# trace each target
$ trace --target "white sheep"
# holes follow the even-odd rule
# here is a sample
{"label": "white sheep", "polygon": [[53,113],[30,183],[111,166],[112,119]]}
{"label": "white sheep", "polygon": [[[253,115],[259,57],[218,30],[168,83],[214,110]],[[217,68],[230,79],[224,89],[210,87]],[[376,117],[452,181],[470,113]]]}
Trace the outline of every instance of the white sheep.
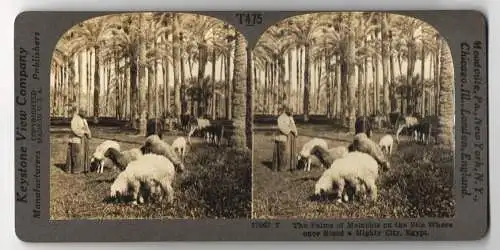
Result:
{"label": "white sheep", "polygon": [[120,151],[120,145],[115,141],[111,140],[107,140],[102,143],[96,147],[95,151],[92,156],[91,162],[97,161],[98,166],[97,169],[97,173],[103,173],[104,169],[105,161],[105,155],[106,151],[110,148],[113,148],[119,151]]}
{"label": "white sheep", "polygon": [[[354,195],[366,188],[366,191],[370,193],[373,201],[377,200],[377,190],[376,181],[378,177],[378,163],[373,157],[368,154],[361,152],[350,152],[342,158],[335,160],[328,170],[327,169],[316,183],[314,193],[317,196],[321,196],[332,193],[338,197],[337,201],[342,203],[342,198],[346,199],[344,191],[347,182],[349,184],[354,188]],[[337,190],[333,190],[335,186]]]}
{"label": "white sheep", "polygon": [[129,163],[139,158],[144,155],[143,154],[142,152],[139,148],[135,148],[127,150],[121,152],[119,151],[114,148],[110,148],[104,153],[105,157],[109,158],[120,171],[122,171],[126,169]]}
{"label": "white sheep", "polygon": [[151,154],[147,154],[134,161],[130,162],[126,169],[117,176],[110,189],[110,196],[113,198],[119,196],[132,195],[132,203],[135,204],[144,202],[144,198],[140,195],[141,185],[147,185],[153,195],[154,194],[158,193],[158,188],[160,188],[160,201],[166,196],[169,203],[173,202],[174,196],[174,191],[172,186],[175,176],[175,169],[171,161],[161,155]]}
{"label": "white sheep", "polygon": [[311,150],[316,146],[323,147],[321,148],[328,149],[328,145],[326,141],[322,139],[318,138],[313,138],[305,144],[303,146],[297,157],[298,161],[305,161],[304,171],[310,171],[311,167],[311,160],[312,162],[311,155]]}
{"label": "white sheep", "polygon": [[323,148],[325,147],[318,146],[314,146],[311,151],[311,155],[312,155],[316,156],[323,166],[327,167],[326,168],[330,167],[335,160],[344,157],[348,152],[348,148],[344,146],[340,146],[328,149]]}
{"label": "white sheep", "polygon": [[390,167],[390,164],[386,157],[382,151],[379,145],[369,138],[364,133],[360,133],[354,136],[353,143],[349,147],[349,152],[357,151],[369,154],[375,159],[382,168],[383,171],[387,171]]}
{"label": "white sheep", "polygon": [[185,169],[184,164],[171,145],[161,139],[160,139],[158,135],[152,135],[148,137],[147,136],[146,140],[141,148],[141,152],[144,154],[151,153],[162,155],[166,157],[173,163],[175,167],[177,172],[182,173]]}
{"label": "white sheep", "polygon": [[394,141],[392,136],[388,134],[387,134],[380,139],[379,144],[380,147],[383,152],[389,155],[392,154],[393,145]]}
{"label": "white sheep", "polygon": [[181,160],[183,160],[184,159],[187,145],[187,142],[185,138],[183,137],[179,137],[175,139],[172,144],[172,148],[181,156]]}

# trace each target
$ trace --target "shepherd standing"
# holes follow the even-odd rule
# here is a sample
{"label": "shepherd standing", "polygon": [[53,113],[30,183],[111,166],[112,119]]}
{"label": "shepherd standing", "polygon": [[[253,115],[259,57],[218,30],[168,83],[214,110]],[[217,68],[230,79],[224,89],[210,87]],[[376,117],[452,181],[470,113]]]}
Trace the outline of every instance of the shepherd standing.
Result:
{"label": "shepherd standing", "polygon": [[296,148],[295,143],[295,138],[297,135],[297,129],[291,112],[289,108],[283,107],[280,111],[280,115],[277,120],[278,131],[279,135],[277,135],[274,139],[275,144],[273,156],[273,170],[280,171],[288,165],[291,172],[296,166],[296,156],[295,152]]}
{"label": "shepherd standing", "polygon": [[67,171],[73,173],[84,173],[88,172],[88,168],[90,163],[89,150],[89,141],[91,138],[91,132],[88,126],[87,120],[85,118],[85,112],[82,110],[74,107],[73,112],[73,117],[71,121],[71,129],[73,136],[70,141],[69,146],[67,162]]}

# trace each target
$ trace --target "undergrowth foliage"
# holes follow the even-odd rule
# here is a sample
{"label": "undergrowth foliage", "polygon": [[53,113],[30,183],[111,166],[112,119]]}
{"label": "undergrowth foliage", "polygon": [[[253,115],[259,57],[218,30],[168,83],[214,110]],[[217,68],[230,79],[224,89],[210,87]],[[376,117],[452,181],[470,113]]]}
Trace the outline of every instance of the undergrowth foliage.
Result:
{"label": "undergrowth foliage", "polygon": [[399,163],[386,176],[382,178],[381,185],[384,189],[394,193],[395,202],[400,202],[406,208],[402,211],[409,217],[454,217],[455,202],[453,198],[453,152],[448,149],[436,146],[419,150],[415,150],[415,148],[406,145],[401,147],[399,153],[392,160]]}
{"label": "undergrowth foliage", "polygon": [[209,148],[202,151],[193,158],[191,163],[197,171],[191,172],[182,182],[180,186],[187,193],[192,197],[193,206],[203,209],[203,213],[206,217],[215,218],[250,218],[251,202],[251,160],[249,151],[240,149],[225,149],[213,148]]}

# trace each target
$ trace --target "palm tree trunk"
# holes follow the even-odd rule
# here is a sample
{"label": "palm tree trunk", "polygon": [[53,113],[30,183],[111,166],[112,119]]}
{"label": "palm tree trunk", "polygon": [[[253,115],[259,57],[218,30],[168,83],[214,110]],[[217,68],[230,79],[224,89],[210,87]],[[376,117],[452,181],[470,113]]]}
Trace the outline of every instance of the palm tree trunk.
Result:
{"label": "palm tree trunk", "polygon": [[[253,65],[252,67],[253,71],[252,86],[252,93],[251,91],[252,97],[252,101],[251,105],[252,109],[252,114],[255,112],[253,103],[258,103],[260,100],[260,96],[258,92],[258,88],[261,78],[258,74],[257,66],[257,62],[253,60],[254,56],[253,54],[251,55],[252,59]],[[255,93],[256,98],[254,99],[253,100],[253,96]],[[247,53],[247,55],[250,55],[248,52]]]}
{"label": "palm tree trunk", "polygon": [[124,113],[123,111],[124,117],[129,117],[130,120],[132,118],[131,103],[131,89],[130,84],[131,80],[130,73],[130,59],[125,58],[124,61],[123,79],[124,87],[124,101],[125,99],[124,106]]}
{"label": "palm tree trunk", "polygon": [[154,81],[153,83],[154,79],[153,65],[147,67],[147,97],[146,101],[147,105],[147,111],[149,115],[149,117],[153,117],[154,112],[153,109],[153,101]]}
{"label": "palm tree trunk", "polygon": [[63,75],[62,79],[63,99],[62,105],[63,115],[64,117],[68,117],[67,109],[68,101],[68,86],[66,66],[67,63],[66,62],[67,59],[65,57],[65,61],[61,67],[62,69]]}
{"label": "palm tree trunk", "polygon": [[[432,88],[430,88],[428,92],[428,101],[427,99],[428,104],[426,107],[427,111],[429,114],[430,115],[435,115],[435,111],[433,110],[435,97],[434,89]],[[433,77],[434,71],[433,73],[434,67],[434,57],[433,53],[429,53],[429,80],[432,82],[434,80]]]}
{"label": "palm tree trunk", "polygon": [[443,49],[441,45],[441,37],[438,36],[440,35],[436,35],[436,39],[437,47],[435,55],[434,74],[434,78],[435,84],[434,88],[435,94],[435,103],[434,101],[435,109],[435,115],[440,116],[440,94],[440,89],[441,83],[440,84],[441,75],[440,77],[441,72],[440,71],[442,67],[441,64],[441,60],[440,56],[442,52]]}
{"label": "palm tree trunk", "polygon": [[87,86],[87,114],[90,115],[91,113],[92,108],[91,101],[91,90],[92,74],[91,65],[92,57],[91,55],[92,51],[90,48],[86,54],[86,58],[87,78],[87,82],[86,80]]}
{"label": "palm tree trunk", "polygon": [[383,17],[382,26],[382,56],[383,78],[383,99],[382,110],[383,114],[388,114],[390,109],[389,90],[390,86],[389,75],[389,71],[390,61],[389,63],[390,55],[390,49],[389,45],[391,41],[388,32],[389,32],[385,24],[387,21],[388,13],[380,13]]}
{"label": "palm tree trunk", "polygon": [[166,58],[165,57],[162,61],[162,65],[163,65],[162,69],[163,73],[163,109],[164,113],[170,115],[170,99],[169,80],[169,64]]}
{"label": "palm tree trunk", "polygon": [[[181,114],[185,110],[181,110],[181,88],[180,75],[182,75],[180,68],[183,67],[182,59],[180,53],[180,41],[178,29],[178,22],[180,17],[174,14],[173,18],[172,35],[172,59],[173,67],[174,89],[174,104],[175,102],[174,111],[175,115],[179,120]],[[183,92],[182,96],[185,96]]]}
{"label": "palm tree trunk", "polygon": [[304,73],[304,89],[303,104],[304,112],[303,116],[304,118],[304,122],[308,122],[309,120],[309,109],[310,89],[310,79],[311,81],[310,72],[310,46],[311,45],[307,44],[303,47],[305,47],[305,59],[304,68],[305,66]]}
{"label": "palm tree trunk", "polygon": [[319,114],[320,110],[320,101],[321,95],[320,95],[322,79],[322,57],[320,57],[318,64],[318,71],[317,77],[318,75],[317,82],[316,100],[316,105],[315,109],[317,114]]}
{"label": "palm tree trunk", "polygon": [[291,105],[293,104],[292,99],[292,64],[293,56],[292,49],[289,49],[287,53],[288,59],[287,57],[288,65],[288,85],[287,98],[288,102],[287,106],[293,110],[295,108]]}
{"label": "palm tree trunk", "polygon": [[[203,90],[203,92],[205,91],[207,87],[206,85],[205,76],[206,66],[208,59],[208,48],[204,45],[200,45],[198,48],[198,72],[197,77],[199,90]],[[201,116],[206,114],[207,102],[208,101],[202,93],[201,94],[202,91],[198,91],[197,102],[197,116]]]}
{"label": "palm tree trunk", "polygon": [[[187,86],[185,76],[185,61],[183,57],[181,55],[180,60],[180,84],[176,89],[174,86],[174,99],[175,105],[176,110],[180,110],[183,113],[187,112],[188,102],[186,99],[187,96],[186,93]],[[182,101],[180,101],[180,106],[182,107],[178,108],[177,105],[179,104],[179,100],[175,99],[175,93],[176,93],[179,92],[180,94],[180,98],[182,98]],[[182,50],[182,46],[181,44],[181,48]]]}
{"label": "palm tree trunk", "polygon": [[84,80],[83,57],[82,53],[79,53],[78,56],[78,74],[79,78],[78,95],[78,107],[81,108],[82,102],[82,101],[81,97],[83,84]]}
{"label": "palm tree trunk", "polygon": [[278,70],[279,70],[278,64],[278,60],[275,59],[271,65],[272,67],[272,72],[271,85],[273,93],[272,97],[273,107],[273,111],[272,109],[273,114],[277,115],[279,97],[280,90],[279,87],[279,74]]}
{"label": "palm tree trunk", "polygon": [[299,98],[300,92],[300,78],[301,80],[300,74],[301,76],[299,69],[300,71],[300,50],[298,46],[297,46],[295,51],[296,57],[296,97],[295,95],[296,112],[299,112],[300,108],[300,102]]}
{"label": "palm tree trunk", "polygon": [[362,98],[364,90],[363,75],[364,68],[363,67],[360,63],[358,66],[357,64],[357,78],[358,82],[357,87],[357,107],[356,109],[359,114],[360,115],[364,115],[363,104],[363,100]]}
{"label": "palm tree trunk", "polygon": [[79,85],[78,81],[74,80],[76,79],[75,65],[75,61],[73,56],[70,56],[69,59],[68,66],[69,76],[68,74],[69,79],[69,83],[71,86],[71,100],[73,105],[76,105],[77,108],[79,108],[77,101],[77,90],[79,89]]}
{"label": "palm tree trunk", "polygon": [[447,146],[454,147],[454,128],[453,90],[454,83],[453,78],[453,66],[450,48],[447,45],[445,39],[440,39],[441,48],[440,59],[441,62],[439,84],[440,84],[439,98],[440,102],[439,106],[438,127],[439,134],[437,139],[439,143]]}
{"label": "palm tree trunk", "polygon": [[226,53],[226,58],[225,63],[226,63],[225,67],[225,71],[226,91],[226,119],[231,120],[232,118],[232,90],[233,92],[232,86],[232,82],[230,78],[230,53],[230,48],[227,54]]}
{"label": "palm tree trunk", "polygon": [[212,111],[211,109],[212,119],[215,120],[216,118],[216,87],[215,89],[216,82],[215,78],[216,66],[216,58],[217,60],[216,53],[216,49],[214,48],[212,48],[212,73],[211,71],[212,77],[212,94],[211,105]]}
{"label": "palm tree trunk", "polygon": [[58,76],[57,63],[53,62],[52,63],[51,67],[52,67],[51,71],[53,75],[53,87],[54,89],[52,93],[52,106],[51,104],[52,113],[55,117],[56,115],[57,105],[58,87]]}
{"label": "palm tree trunk", "polygon": [[116,51],[113,54],[113,58],[115,86],[115,116],[118,120],[122,118],[121,109],[121,105],[120,105],[122,97],[120,94],[121,91],[120,84],[121,81],[119,75],[119,64],[120,60]]}
{"label": "palm tree trunk", "polygon": [[[395,69],[396,64],[394,55],[391,52],[390,57],[390,76],[391,82],[390,86],[391,106],[391,112],[396,112],[397,110],[398,103],[397,102],[395,87],[396,82]],[[391,40],[390,44],[392,44],[392,37],[391,35],[389,38]],[[392,46],[390,45],[390,51],[392,51]]]}
{"label": "palm tree trunk", "polygon": [[299,76],[300,76],[299,80],[299,84],[298,99],[300,100],[298,100],[301,104],[301,113],[304,114],[304,96],[300,94],[302,92],[303,94],[304,88],[304,48],[302,47],[300,47],[300,57]]}
{"label": "palm tree trunk", "polygon": [[406,108],[406,114],[410,114],[414,113],[414,106],[413,104],[411,91],[413,87],[412,85],[414,65],[415,65],[415,46],[413,42],[409,42],[407,46],[408,46],[408,50],[407,71],[407,75],[406,79],[407,81],[406,83],[407,87]]}
{"label": "palm tree trunk", "polygon": [[426,116],[425,103],[425,60],[425,46],[422,38],[422,42],[421,55],[422,56],[421,63],[421,107],[420,105],[421,110],[420,111],[422,116]]}
{"label": "palm tree trunk", "polygon": [[[144,40],[143,40],[139,46],[139,61],[142,64],[138,64],[139,69],[138,74],[139,81],[138,84],[138,96],[139,94],[138,103],[138,112],[139,116],[141,116],[146,112],[148,111],[148,107],[146,102],[148,102],[147,98],[148,94],[147,72],[147,68],[143,63],[147,61],[146,53],[147,51],[146,44]],[[142,128],[142,126],[138,127]]]}
{"label": "palm tree trunk", "polygon": [[245,135],[246,145],[248,149],[252,149],[252,125],[253,109],[252,111],[253,103],[252,95],[253,93],[253,87],[255,83],[255,78],[253,78],[252,55],[252,50],[249,46],[246,49],[246,59],[247,59],[246,63],[247,69],[246,89],[244,97],[246,102],[245,107]]}
{"label": "palm tree trunk", "polygon": [[99,54],[100,49],[97,45],[94,48],[94,104],[94,111],[93,116],[94,114],[94,119],[96,122],[98,118],[100,114],[99,113],[100,104],[99,106],[100,93],[100,64],[100,57],[99,59],[100,52]]}
{"label": "palm tree trunk", "polygon": [[365,115],[369,115],[369,93],[368,88],[369,90],[368,82],[368,78],[369,66],[368,68],[369,62],[368,58],[367,56],[364,60],[364,75],[363,80],[365,84],[364,85],[364,107]]}
{"label": "palm tree trunk", "polygon": [[376,115],[379,114],[380,108],[379,110],[380,100],[379,102],[380,94],[379,87],[381,86],[380,79],[380,73],[382,73],[383,69],[381,68],[381,64],[378,59],[375,59],[376,66],[375,64],[375,69],[374,94],[373,92],[374,100],[374,109],[373,113]]}
{"label": "palm tree trunk", "polygon": [[335,73],[337,90],[336,99],[336,109],[335,114],[336,112],[336,118],[340,118],[342,110],[342,92],[343,94],[342,85],[342,64],[341,60],[340,55],[337,55],[336,58],[336,69],[335,67],[336,72]]}
{"label": "palm tree trunk", "polygon": [[286,71],[285,63],[285,59],[284,55],[281,55],[278,60],[279,68],[279,87],[281,91],[281,96],[279,97],[280,101],[280,103],[284,103],[283,104],[287,103],[286,98],[288,98],[286,94],[285,87],[285,69]]}
{"label": "palm tree trunk", "polygon": [[155,104],[154,109],[155,117],[158,118],[162,116],[160,116],[159,94],[160,94],[159,83],[158,76],[159,78],[158,69],[158,62],[156,59],[154,62],[154,86]]}
{"label": "palm tree trunk", "polygon": [[330,119],[332,118],[333,102],[332,103],[333,95],[332,75],[331,68],[330,69],[331,61],[331,57],[328,56],[326,50],[324,56],[325,57],[324,64],[326,76],[326,98],[327,106],[326,104],[327,109],[326,110],[327,118]]}
{"label": "palm tree trunk", "polygon": [[264,112],[267,114],[269,114],[269,107],[268,109],[269,101],[269,96],[268,92],[269,87],[268,82],[269,84],[269,64],[266,60],[265,65],[265,73],[264,90],[264,104],[263,102],[264,108]]}
{"label": "palm tree trunk", "polygon": [[241,33],[237,33],[236,36],[235,46],[234,69],[233,77],[234,87],[232,102],[232,119],[234,127],[234,131],[233,142],[235,146],[243,148],[247,146],[246,131],[245,125],[246,123],[246,108],[245,93],[247,82],[247,62],[245,45],[245,40]]}
{"label": "palm tree trunk", "polygon": [[[348,31],[346,60],[348,69],[348,98],[349,106],[348,104],[349,112],[348,127],[351,132],[354,132],[354,125],[356,117],[355,118],[356,113],[355,98],[355,89],[356,91],[355,84],[356,86],[355,77],[355,61],[356,57],[355,56],[356,48],[355,39],[356,35],[354,30]],[[349,23],[351,27],[354,27],[354,17],[351,13],[349,16]]]}
{"label": "palm tree trunk", "polygon": [[106,116],[110,115],[109,112],[110,107],[111,107],[110,103],[111,89],[111,60],[108,60],[105,67],[106,71],[106,94],[107,92],[105,99],[106,97],[106,103],[104,106],[106,111],[105,112]]}
{"label": "palm tree trunk", "polygon": [[138,80],[138,68],[136,55],[135,54],[131,56],[130,63],[130,105],[133,128],[136,129],[140,128],[138,123],[137,123],[139,118],[140,106],[140,98],[139,88],[140,88]]}

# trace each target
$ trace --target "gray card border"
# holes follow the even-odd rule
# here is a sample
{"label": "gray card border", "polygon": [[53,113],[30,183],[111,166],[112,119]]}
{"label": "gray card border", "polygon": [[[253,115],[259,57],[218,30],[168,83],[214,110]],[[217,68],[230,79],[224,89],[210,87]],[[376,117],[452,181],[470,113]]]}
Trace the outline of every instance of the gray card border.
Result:
{"label": "gray card border", "polygon": [[[412,16],[427,22],[435,27],[447,41],[452,53],[454,66],[455,86],[455,182],[454,190],[456,201],[455,217],[446,219],[442,218],[358,220],[313,219],[254,220],[248,219],[226,220],[209,219],[191,220],[91,220],[49,221],[49,165],[50,159],[49,132],[49,102],[45,101],[49,96],[49,79],[50,62],[55,44],[63,33],[77,23],[93,17],[114,13],[124,13],[124,11],[84,12],[59,12],[31,11],[19,14],[15,22],[14,46],[15,52],[15,127],[25,126],[27,140],[15,140],[15,190],[16,194],[15,215],[15,232],[21,240],[31,242],[74,242],[165,241],[298,241],[315,240],[320,241],[345,240],[477,240],[482,238],[488,233],[490,220],[489,212],[488,151],[489,140],[488,125],[488,57],[487,20],[481,12],[469,10],[446,10],[394,11],[382,10],[387,12]],[[375,237],[358,237],[354,236],[310,238],[302,236],[307,229],[294,228],[299,224],[328,223],[335,227],[348,222],[379,223],[407,223],[416,222],[452,222],[454,227],[437,229],[427,228],[428,235],[420,236],[391,236],[393,230],[381,230],[383,235]],[[197,12],[198,13],[217,17],[235,26],[247,39],[248,45],[252,47],[267,27],[287,17],[317,11],[248,11],[242,12],[220,11]],[[39,32],[40,39],[39,56],[40,54],[39,80],[30,79],[21,85],[20,48],[32,50],[34,32]],[[482,66],[479,76],[482,80],[479,89],[475,90],[473,99],[467,102],[461,98],[464,91],[472,91],[473,73],[473,45],[476,40],[482,42],[482,50],[478,50],[478,61]],[[470,154],[473,159],[464,166],[471,175],[476,172],[484,174],[484,180],[467,188],[468,192],[482,187],[482,194],[477,192],[462,199],[461,184],[462,180],[466,180],[470,183],[474,182],[474,176],[467,176],[460,169],[460,163],[465,154]],[[239,24],[235,13],[260,13],[263,17],[263,24],[250,27]],[[466,79],[461,78],[461,56],[463,43],[471,46]],[[34,203],[33,188],[40,190],[40,218],[33,218]],[[41,132],[40,142],[32,141],[32,125],[36,125]],[[25,180],[28,184],[28,203],[16,201],[22,196]],[[267,222],[270,228],[253,228],[254,222]],[[30,122],[32,110],[42,119],[35,124]],[[472,135],[462,139],[464,124],[472,131]],[[476,104],[476,116],[462,115],[464,110],[473,110]],[[476,150],[472,145],[481,141],[484,145],[483,150]],[[40,173],[35,172],[37,154],[39,161]],[[474,163],[475,157],[483,164],[475,168]],[[34,69],[29,62],[26,69],[32,74]],[[16,103],[17,98],[26,98],[26,103]],[[21,121],[21,112],[26,112],[27,120]],[[480,124],[474,125],[474,118],[483,120]],[[460,145],[465,142],[469,145],[461,150]],[[27,157],[23,164],[21,159],[23,155]],[[37,188],[35,180],[39,180],[40,187]],[[395,230],[404,234],[405,230]],[[472,200],[475,194],[477,201]]]}

